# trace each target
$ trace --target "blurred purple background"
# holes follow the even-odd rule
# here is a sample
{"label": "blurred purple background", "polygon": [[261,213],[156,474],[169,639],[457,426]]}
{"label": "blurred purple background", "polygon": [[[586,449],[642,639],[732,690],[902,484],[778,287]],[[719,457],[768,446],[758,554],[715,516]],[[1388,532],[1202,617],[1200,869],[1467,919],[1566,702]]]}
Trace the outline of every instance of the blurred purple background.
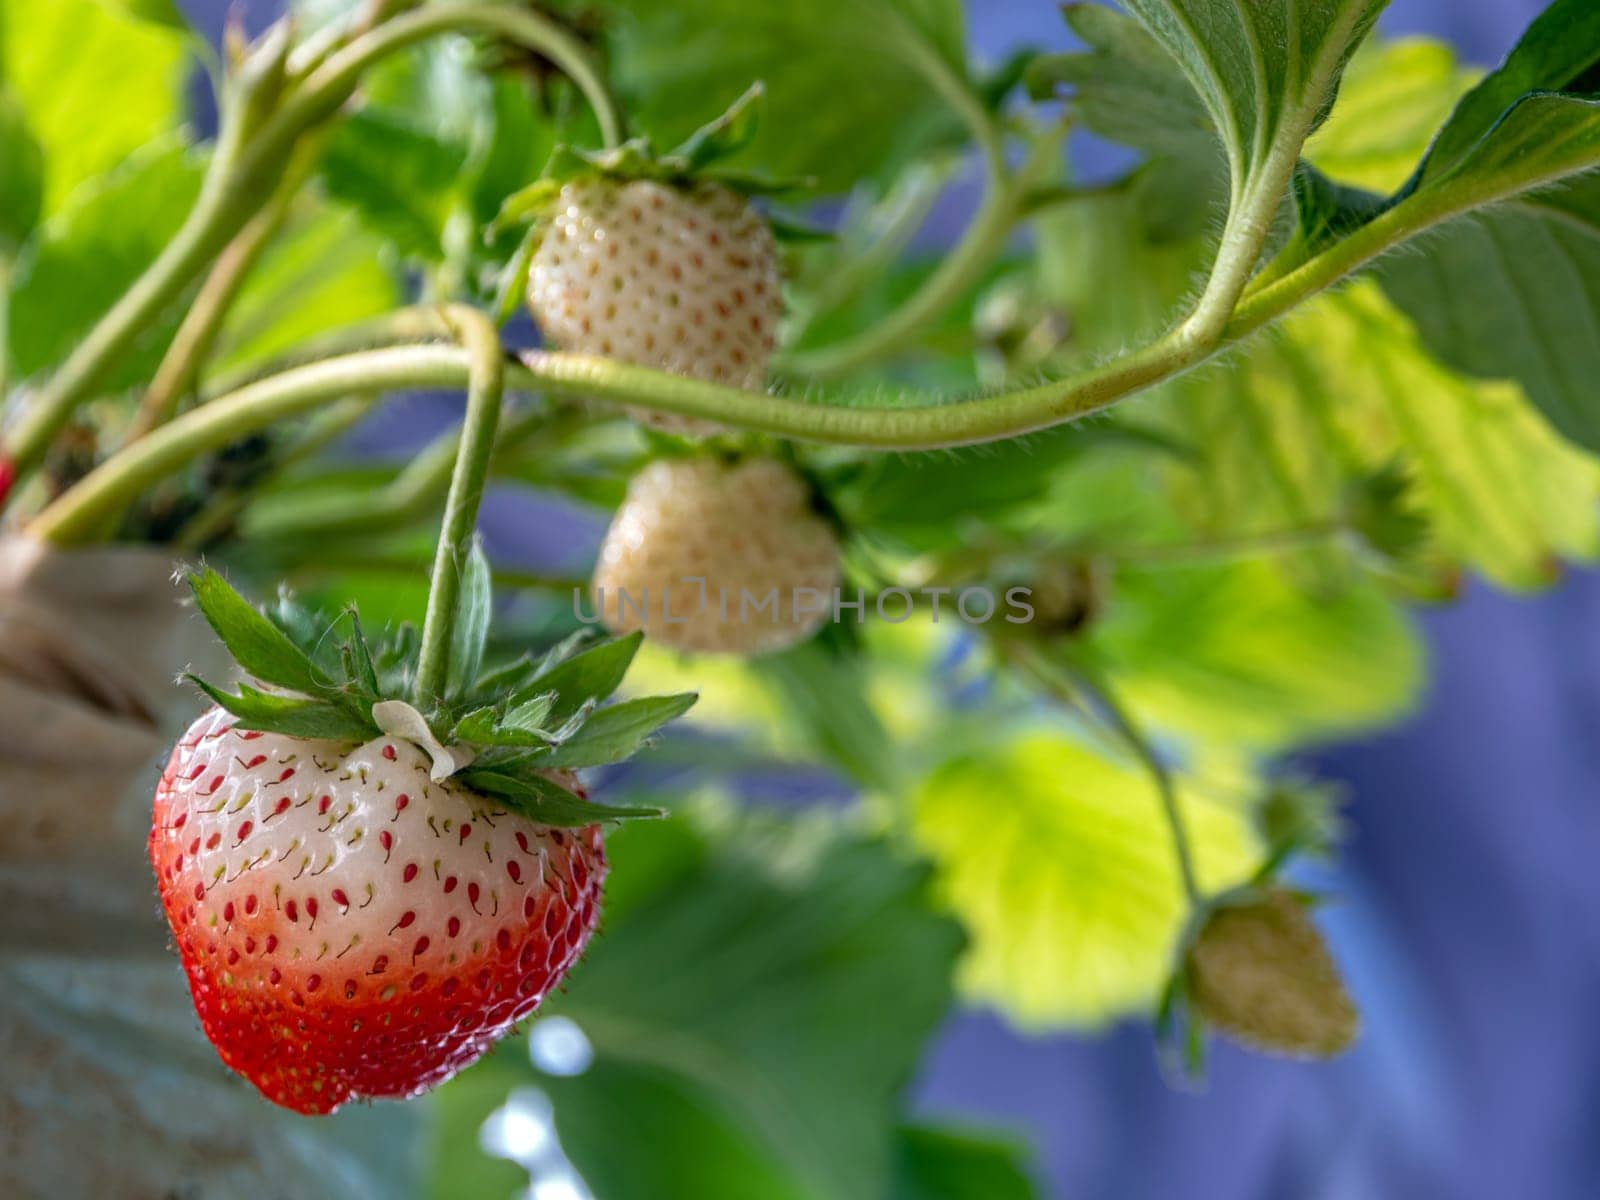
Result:
{"label": "blurred purple background", "polygon": [[[1475,588],[1461,604],[1425,616],[1436,675],[1425,711],[1400,732],[1322,755],[1317,768],[1352,785],[1355,836],[1336,875],[1316,881],[1340,896],[1325,920],[1367,1015],[1366,1035],[1357,1050],[1334,1066],[1282,1065],[1218,1047],[1207,1090],[1197,1096],[1170,1091],[1156,1071],[1148,1026],[1134,1023],[1110,1035],[1023,1041],[990,1016],[954,1020],[918,1087],[927,1111],[1027,1129],[1050,1196],[1101,1200],[1433,1200],[1592,1200],[1600,1194],[1600,1033],[1592,1014],[1600,997],[1600,738],[1600,579],[1578,576],[1545,597],[1518,601]],[[1387,30],[1449,37],[1470,60],[1495,63],[1544,4],[1539,0],[1393,0]],[[1023,40],[1060,46],[1063,27],[1048,0],[972,0],[974,36],[993,58]],[[225,5],[192,0],[186,4],[205,24],[220,25]],[[242,6],[252,27],[266,22],[274,4],[255,0]],[[548,551],[518,544],[504,549],[548,561]]]}

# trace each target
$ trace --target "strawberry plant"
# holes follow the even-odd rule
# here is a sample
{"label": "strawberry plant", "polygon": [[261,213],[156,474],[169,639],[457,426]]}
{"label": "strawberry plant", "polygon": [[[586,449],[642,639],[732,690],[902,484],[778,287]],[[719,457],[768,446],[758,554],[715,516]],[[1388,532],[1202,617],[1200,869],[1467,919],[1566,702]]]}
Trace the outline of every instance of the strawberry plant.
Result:
{"label": "strawberry plant", "polygon": [[[1294,766],[1296,753],[1401,720],[1428,678],[1412,612],[1454,599],[1470,576],[1525,592],[1600,556],[1600,310],[1600,14],[1590,0],[1553,0],[1497,69],[1469,69],[1440,44],[1386,37],[1380,0],[1073,2],[1041,45],[997,65],[980,60],[960,1],[325,0],[243,7],[215,44],[171,0],[0,1],[0,1041],[0,1193],[103,1194],[124,1159],[149,1192],[253,1195],[276,1166],[294,1195],[507,1194],[533,1180],[610,1200],[681,1195],[846,1200],[1036,1196],[1023,1149],[915,1117],[905,1083],[956,1004],[992,1009],[1029,1035],[1145,1015],[1178,1070],[1199,1077],[1212,1033],[1267,1053],[1326,1058],[1358,1045],[1359,1005],[1300,885],[1307,860],[1336,860],[1343,827],[1332,791]],[[751,797],[803,769],[849,799],[845,811],[767,812]],[[183,1129],[162,1127],[174,1078],[206,1100]],[[93,1148],[69,1131],[98,1111],[112,1132]],[[975,192],[954,237],[923,236]],[[1077,134],[1125,149],[1107,172]]]}

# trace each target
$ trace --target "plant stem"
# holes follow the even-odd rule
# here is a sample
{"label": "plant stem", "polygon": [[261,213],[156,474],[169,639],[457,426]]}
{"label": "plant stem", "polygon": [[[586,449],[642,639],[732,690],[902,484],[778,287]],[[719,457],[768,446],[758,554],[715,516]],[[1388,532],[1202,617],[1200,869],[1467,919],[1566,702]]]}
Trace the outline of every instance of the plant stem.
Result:
{"label": "plant stem", "polygon": [[[735,428],[820,443],[901,450],[949,448],[1008,438],[1058,425],[1103,410],[1133,393],[1174,378],[1228,349],[1421,232],[1503,195],[1460,195],[1450,203],[1420,192],[1268,287],[1244,299],[1218,341],[1200,345],[1172,335],[1105,364],[1036,386],[988,397],[950,402],[904,394],[870,408],[811,403],[707,383],[601,358],[541,352],[525,354],[507,372],[510,387],[706,419]],[[468,378],[468,360],[460,349],[444,346],[410,345],[362,352],[304,365],[264,379],[186,415],[98,468],[37,518],[34,527],[43,538],[72,545],[165,475],[248,433],[348,395],[402,388],[461,387]]]}
{"label": "plant stem", "polygon": [[192,555],[204,549],[214,540],[231,529],[250,503],[254,491],[280,478],[292,467],[316,454],[355,425],[366,412],[369,404],[357,398],[342,404],[337,402],[318,418],[290,448],[277,457],[268,475],[248,490],[230,490],[215,496],[185,524],[173,541],[173,548],[179,555]]}
{"label": "plant stem", "polygon": [[61,545],[80,544],[146,490],[206,454],[279,422],[348,398],[362,397],[369,404],[386,389],[462,386],[466,363],[459,348],[421,345],[314,363],[262,380],[187,413],[102,464],[36,517],[30,526],[36,537]]}
{"label": "plant stem", "polygon": [[[250,540],[276,543],[315,541],[369,533],[391,533],[431,514],[445,499],[452,480],[463,431],[460,427],[447,431],[422,450],[389,484],[337,512],[289,513],[258,526],[252,523],[248,531]],[[544,423],[545,413],[531,408],[503,422],[494,452],[495,460],[517,447]]]}
{"label": "plant stem", "polygon": [[1171,838],[1183,890],[1191,908],[1197,908],[1203,900],[1188,832],[1182,813],[1174,777],[1169,767],[1130,714],[1107,685],[1097,679],[1087,669],[1075,664],[1063,664],[1073,687],[1081,691],[1149,773],[1155,785]]}
{"label": "plant stem", "polygon": [[904,58],[946,99],[966,123],[983,156],[986,187],[981,204],[959,243],[921,287],[892,313],[861,334],[834,345],[788,355],[777,365],[780,372],[818,380],[836,379],[908,347],[933,322],[978,281],[1004,247],[1022,214],[1022,199],[1041,164],[1037,152],[1016,179],[1010,179],[1003,136],[993,116],[967,82],[922,34],[896,16],[905,30],[899,44]]}
{"label": "plant stem", "polygon": [[267,208],[255,215],[219,256],[168,349],[130,427],[126,441],[135,441],[172,419],[184,397],[192,393],[231,308],[261,256],[283,226],[294,196],[304,177],[303,170],[290,173]]}
{"label": "plant stem", "polygon": [[[269,95],[271,87],[282,82],[281,67],[290,27],[282,22],[263,46],[263,69],[251,82],[264,90],[259,95],[247,89],[233,97],[201,194],[181,229],[149,268],[105,315],[32,402],[25,417],[0,445],[0,459],[8,459],[18,478],[31,473],[43,460],[50,443],[159,313],[177,300],[259,210],[303,135],[336,115],[372,65],[419,42],[441,34],[476,31],[502,37],[544,54],[572,78],[594,108],[607,146],[617,145],[625,134],[619,109],[586,46],[569,31],[532,11],[487,3],[436,4],[386,21],[328,57],[281,96]],[[265,116],[252,110],[266,98],[276,105]]]}
{"label": "plant stem", "polygon": [[425,709],[444,696],[449,676],[451,641],[463,569],[470,555],[480,506],[495,445],[505,384],[505,354],[494,324],[484,315],[463,305],[451,305],[443,314],[458,335],[468,356],[470,374],[466,412],[433,571],[414,694],[417,705]]}

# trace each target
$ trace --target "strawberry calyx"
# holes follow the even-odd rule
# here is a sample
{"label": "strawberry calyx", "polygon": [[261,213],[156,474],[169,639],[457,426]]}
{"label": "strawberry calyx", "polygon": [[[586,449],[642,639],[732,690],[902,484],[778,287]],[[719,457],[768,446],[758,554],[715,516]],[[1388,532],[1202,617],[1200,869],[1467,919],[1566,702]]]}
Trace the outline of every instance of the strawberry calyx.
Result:
{"label": "strawberry calyx", "polygon": [[756,83],[724,113],[689,136],[681,145],[667,152],[658,152],[648,137],[635,137],[612,149],[598,150],[558,144],[540,179],[507,198],[493,225],[497,231],[540,219],[567,183],[598,177],[619,182],[649,181],[684,189],[703,183],[714,183],[746,196],[773,195],[805,191],[815,187],[812,179],[776,179],[721,165],[748,146],[759,129],[766,96],[764,84]]}
{"label": "strawberry calyx", "polygon": [[319,619],[285,593],[267,614],[254,607],[213,570],[196,571],[187,578],[198,607],[248,679],[230,692],[190,674],[188,680],[236,719],[240,728],[306,739],[360,744],[387,735],[411,740],[432,756],[437,772],[546,826],[563,827],[661,815],[656,809],[598,805],[553,782],[554,774],[622,762],[647,745],[658,730],[693,706],[695,694],[631,699],[603,707],[621,684],[642,640],[640,635],[595,641],[584,631],[546,652],[486,671],[481,667],[488,633],[488,568],[476,546],[459,605],[451,679],[444,695],[422,701],[413,696],[420,640],[414,627],[403,626],[390,637],[370,642],[353,605],[331,623]]}

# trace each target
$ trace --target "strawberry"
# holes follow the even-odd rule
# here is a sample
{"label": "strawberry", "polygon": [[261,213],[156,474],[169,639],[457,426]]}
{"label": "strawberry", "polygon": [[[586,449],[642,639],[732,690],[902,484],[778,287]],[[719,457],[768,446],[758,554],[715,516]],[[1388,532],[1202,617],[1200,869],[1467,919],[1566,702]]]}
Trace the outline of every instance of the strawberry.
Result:
{"label": "strawberry", "polygon": [[[775,239],[765,219],[745,198],[723,184],[706,182],[683,184],[591,176],[566,183],[556,200],[529,271],[526,297],[533,316],[550,344],[572,352],[595,355],[746,389],[764,388],[782,314],[781,278]],[[713,424],[668,415],[639,412],[634,416],[655,427],[678,433],[715,433]]]}
{"label": "strawberry", "polygon": [[15,467],[11,460],[4,454],[0,452],[0,509],[4,506],[16,477]]}
{"label": "strawberry", "polygon": [[1292,1057],[1328,1058],[1346,1050],[1359,1033],[1359,1016],[1329,952],[1300,898],[1285,889],[1277,888],[1238,901],[1219,903],[1205,920],[1187,953],[1187,971],[1192,1005],[1203,1019],[1246,1045]]}
{"label": "strawberry", "polygon": [[603,543],[592,584],[593,600],[602,620],[615,631],[641,630],[664,644],[691,651],[749,656],[780,650],[806,640],[832,614],[840,579],[840,546],[833,526],[815,510],[809,484],[790,468],[772,459],[752,458],[731,464],[709,457],[658,460],[636,475]]}
{"label": "strawberry", "polygon": [[203,1028],[225,1061],[277,1104],[308,1114],[327,1114],[352,1098],[416,1096],[471,1063],[538,1005],[579,959],[595,927],[606,866],[600,823],[649,813],[590,803],[572,771],[624,759],[692,697],[650,699],[597,709],[622,679],[640,639],[605,642],[581,652],[567,643],[540,662],[524,661],[477,679],[488,615],[487,568],[474,550],[461,601],[464,630],[446,696],[397,699],[415,677],[408,633],[374,653],[353,613],[329,630],[286,601],[269,621],[212,572],[191,579],[198,604],[245,671],[271,690],[245,683],[233,695],[195,680],[220,706],[202,716],[175,747],[155,795],[149,850],[160,893]]}
{"label": "strawberry", "polygon": [[[470,1063],[534,1009],[581,955],[595,927],[605,863],[599,826],[564,831],[541,825],[468,788],[431,781],[428,757],[411,742],[381,737],[360,746],[244,731],[226,711],[216,708],[199,719],[176,747],[156,793],[149,854],[203,1027],[226,1061],[275,1102],[303,1113],[328,1113],[353,1097],[406,1097],[426,1089]],[[557,775],[556,782],[581,796],[573,777]]]}

